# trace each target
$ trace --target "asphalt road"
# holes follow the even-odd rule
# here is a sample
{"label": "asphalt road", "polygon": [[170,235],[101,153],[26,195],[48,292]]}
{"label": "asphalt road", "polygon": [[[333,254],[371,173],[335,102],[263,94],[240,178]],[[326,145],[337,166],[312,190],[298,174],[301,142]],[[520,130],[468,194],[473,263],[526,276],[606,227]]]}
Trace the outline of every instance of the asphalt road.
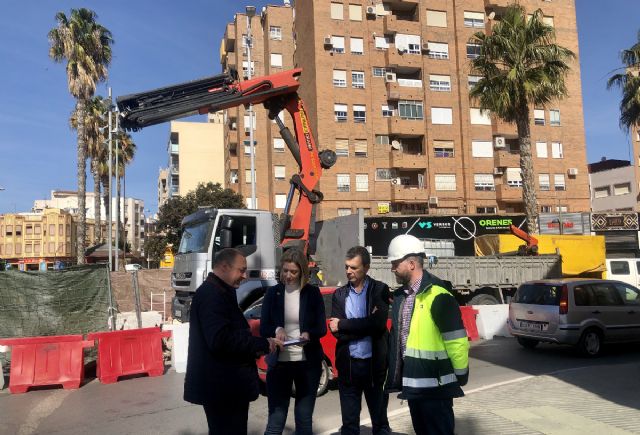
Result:
{"label": "asphalt road", "polygon": [[[206,434],[206,421],[201,407],[188,404],[181,399],[184,375],[169,370],[164,376],[153,378],[144,377],[122,380],[115,384],[103,385],[90,377],[84,386],[77,390],[45,389],[12,396],[6,388],[0,392],[0,433],[25,435],[34,434],[184,434]],[[640,362],[640,345],[617,346],[606,350],[604,355],[597,359],[585,359],[578,356],[569,348],[543,344],[533,351],[523,349],[512,339],[498,338],[494,340],[473,343],[471,350],[470,381],[464,391],[476,391],[502,384],[541,375],[560,374],[584,367],[593,371],[595,377],[600,375],[599,368],[609,370],[617,365],[626,365]],[[314,417],[314,433],[330,433],[340,427],[339,397],[335,387],[317,401]],[[249,434],[261,434],[266,424],[267,412],[266,398],[261,396],[250,408]],[[389,407],[390,414],[403,415],[401,409],[407,406],[392,396]],[[291,409],[286,433],[293,433]],[[578,387],[589,391],[589,383],[582,382]],[[362,421],[368,419],[367,411],[362,412]]]}

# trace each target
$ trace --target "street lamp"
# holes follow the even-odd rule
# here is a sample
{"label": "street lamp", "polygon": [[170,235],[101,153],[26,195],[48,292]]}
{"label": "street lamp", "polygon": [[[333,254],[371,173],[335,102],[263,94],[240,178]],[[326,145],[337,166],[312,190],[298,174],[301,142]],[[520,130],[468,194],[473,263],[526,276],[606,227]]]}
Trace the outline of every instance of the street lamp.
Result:
{"label": "street lamp", "polygon": [[[253,104],[249,104],[249,130],[250,152],[251,186],[251,202],[252,200],[251,208],[256,210],[256,187],[255,164],[255,155],[254,132],[253,125],[254,121]],[[251,25],[251,20],[256,14],[256,6],[246,6],[247,28],[247,33],[245,41],[245,45],[247,49],[247,77],[249,81],[252,77],[252,73],[251,50],[252,46]]]}

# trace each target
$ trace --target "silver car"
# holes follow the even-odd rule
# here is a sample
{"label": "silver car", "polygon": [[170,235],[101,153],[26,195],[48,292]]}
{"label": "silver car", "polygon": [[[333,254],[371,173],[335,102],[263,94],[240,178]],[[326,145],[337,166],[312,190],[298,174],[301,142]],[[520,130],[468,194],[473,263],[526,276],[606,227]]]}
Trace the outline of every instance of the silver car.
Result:
{"label": "silver car", "polygon": [[540,342],[574,345],[586,356],[594,356],[598,355],[604,342],[617,342],[640,341],[640,290],[626,283],[612,280],[570,278],[566,279],[543,280],[526,282],[519,287],[509,306],[508,328],[522,346],[532,349]]}

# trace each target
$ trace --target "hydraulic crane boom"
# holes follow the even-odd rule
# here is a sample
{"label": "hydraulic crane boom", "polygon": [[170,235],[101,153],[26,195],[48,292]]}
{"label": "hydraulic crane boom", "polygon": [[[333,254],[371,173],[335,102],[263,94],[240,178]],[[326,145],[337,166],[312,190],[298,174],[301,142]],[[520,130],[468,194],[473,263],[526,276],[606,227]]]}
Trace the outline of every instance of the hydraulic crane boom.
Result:
{"label": "hydraulic crane boom", "polygon": [[[322,193],[315,189],[322,174],[322,170],[331,168],[336,162],[335,152],[328,150],[318,151],[317,147],[303,103],[297,93],[301,68],[240,82],[234,81],[229,75],[224,74],[135,94],[128,95],[116,98],[121,118],[120,124],[124,129],[136,131],[144,127],[196,114],[204,114],[241,105],[262,103],[268,111],[269,118],[275,120],[279,127],[281,135],[299,166],[299,172],[291,177],[282,226],[281,245],[283,249],[297,247],[307,252],[309,236],[315,222],[315,206],[324,199]],[[295,138],[278,116],[283,109],[287,110],[293,119],[295,130]],[[298,195],[298,204],[292,217],[290,210],[296,191]]]}

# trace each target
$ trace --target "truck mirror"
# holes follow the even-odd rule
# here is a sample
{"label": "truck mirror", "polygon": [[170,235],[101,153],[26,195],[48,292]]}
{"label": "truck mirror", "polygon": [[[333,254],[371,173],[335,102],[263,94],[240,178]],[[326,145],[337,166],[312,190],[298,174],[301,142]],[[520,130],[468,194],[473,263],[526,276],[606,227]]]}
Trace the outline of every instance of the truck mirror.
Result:
{"label": "truck mirror", "polygon": [[223,227],[220,232],[220,244],[221,248],[231,248],[233,245],[232,236],[232,232],[230,229],[226,228]]}
{"label": "truck mirror", "polygon": [[226,216],[221,216],[220,222],[220,226],[223,230],[224,229],[230,230],[232,228],[233,224],[233,217],[224,215]]}

